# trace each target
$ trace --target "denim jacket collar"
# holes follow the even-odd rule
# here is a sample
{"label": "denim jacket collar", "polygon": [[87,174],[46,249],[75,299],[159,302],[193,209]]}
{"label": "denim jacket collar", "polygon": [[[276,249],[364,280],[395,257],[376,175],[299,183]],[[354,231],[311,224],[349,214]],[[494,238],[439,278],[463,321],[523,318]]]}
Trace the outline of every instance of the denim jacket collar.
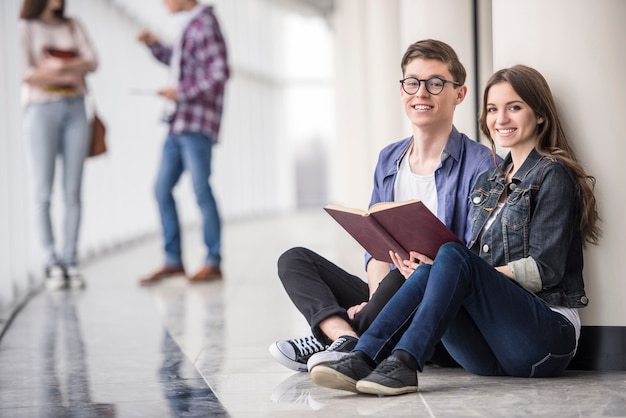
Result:
{"label": "denim jacket collar", "polygon": [[[525,160],[521,167],[514,173],[511,181],[517,185],[521,183],[536,166],[541,161],[543,157],[536,149],[533,149]],[[489,177],[489,181],[494,181],[504,183],[504,175],[503,173],[508,165],[512,163],[511,153],[508,153],[503,162],[499,167],[499,169],[494,169],[491,176]]]}

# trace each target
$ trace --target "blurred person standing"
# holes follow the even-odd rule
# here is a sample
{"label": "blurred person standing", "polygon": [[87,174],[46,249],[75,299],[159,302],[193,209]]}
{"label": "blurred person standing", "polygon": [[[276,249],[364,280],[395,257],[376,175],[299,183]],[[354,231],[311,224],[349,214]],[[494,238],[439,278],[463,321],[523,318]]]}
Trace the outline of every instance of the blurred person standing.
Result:
{"label": "blurred person standing", "polygon": [[[65,16],[65,0],[23,0],[20,16],[20,35],[22,51],[24,94],[24,121],[25,137],[30,142],[36,198],[36,211],[39,231],[45,259],[46,288],[61,289],[69,285],[74,288],[84,288],[84,280],[78,267],[77,249],[81,216],[81,190],[84,162],[90,146],[90,126],[85,110],[86,75],[96,70],[97,64],[95,51],[82,24],[76,19]],[[57,158],[60,154],[62,162],[63,178],[63,198],[65,213],[63,225],[63,244],[61,252],[57,253],[50,210]]]}
{"label": "blurred person standing", "polygon": [[197,0],[164,0],[166,7],[173,13],[180,28],[179,37],[173,46],[166,46],[152,33],[141,31],[136,38],[148,47],[155,58],[170,67],[170,85],[159,90],[158,94],[168,101],[162,118],[169,124],[169,131],[165,140],[155,186],[155,194],[160,214],[164,245],[165,258],[162,266],[139,281],[140,285],[152,285],[163,279],[185,274],[182,256],[181,231],[173,190],[185,170],[189,172],[203,222],[203,235],[207,253],[203,267],[188,279],[192,282],[203,282],[222,278],[221,264],[221,222],[216,201],[210,185],[212,148],[217,143],[222,114],[225,85],[229,77],[226,45],[217,19],[213,12],[213,7],[199,4]]}

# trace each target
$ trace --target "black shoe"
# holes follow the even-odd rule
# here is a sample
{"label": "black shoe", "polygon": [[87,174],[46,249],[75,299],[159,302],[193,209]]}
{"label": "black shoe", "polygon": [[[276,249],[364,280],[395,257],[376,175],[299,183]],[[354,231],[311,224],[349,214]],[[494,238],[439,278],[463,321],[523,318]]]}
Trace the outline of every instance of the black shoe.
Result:
{"label": "black shoe", "polygon": [[344,390],[358,393],[356,386],[357,382],[370,374],[374,369],[356,352],[343,357],[341,360],[328,364],[320,364],[314,367],[310,372],[312,380],[319,386],[335,389]]}
{"label": "black shoe", "polygon": [[307,362],[312,355],[324,351],[326,347],[313,336],[302,338],[278,341],[272,344],[269,348],[271,355],[281,364],[286,367],[296,371],[307,372]]}
{"label": "black shoe", "polygon": [[307,367],[310,372],[315,366],[322,364],[326,364],[338,361],[350,353],[355,347],[358,342],[358,338],[346,335],[338,337],[327,349],[311,356],[307,362]]}
{"label": "black shoe", "polygon": [[368,376],[360,380],[356,384],[356,388],[359,392],[364,393],[380,395],[397,395],[414,392],[418,391],[417,371],[409,369],[402,361],[392,355],[379,364]]}

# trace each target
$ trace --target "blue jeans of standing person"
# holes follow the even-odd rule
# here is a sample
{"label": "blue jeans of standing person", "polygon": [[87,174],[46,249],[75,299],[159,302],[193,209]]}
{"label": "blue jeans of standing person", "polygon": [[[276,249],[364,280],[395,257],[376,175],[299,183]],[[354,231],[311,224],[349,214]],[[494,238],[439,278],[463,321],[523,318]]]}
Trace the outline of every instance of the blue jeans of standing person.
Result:
{"label": "blue jeans of standing person", "polygon": [[200,133],[186,132],[178,135],[169,134],[165,141],[155,187],[155,194],[160,213],[164,241],[165,259],[165,265],[169,267],[178,267],[183,266],[180,223],[173,194],[173,190],[185,170],[190,174],[193,188],[203,221],[203,238],[208,251],[205,261],[206,265],[219,267],[221,260],[221,222],[216,202],[210,184],[212,149],[213,144],[209,137]]}
{"label": "blue jeans of standing person", "polygon": [[[24,118],[25,131],[31,147],[34,178],[37,222],[45,260],[46,267],[60,264],[66,266],[77,265],[77,251],[81,213],[81,192],[84,162],[88,151],[90,127],[88,123],[83,96],[74,96],[48,102],[29,104],[25,111]],[[63,243],[61,253],[57,255],[50,211],[57,159],[60,154],[63,172],[62,180],[64,211],[63,232]]]}
{"label": "blue jeans of standing person", "polygon": [[378,363],[397,350],[406,351],[414,357],[421,372],[440,338],[451,355],[466,370],[479,375],[505,375],[521,377],[543,377],[559,375],[565,369],[575,353],[576,341],[574,326],[562,315],[553,311],[543,301],[514,282],[462,245],[452,243],[442,246],[433,264],[419,266],[381,312],[366,333],[362,335],[355,349],[364,352]]}

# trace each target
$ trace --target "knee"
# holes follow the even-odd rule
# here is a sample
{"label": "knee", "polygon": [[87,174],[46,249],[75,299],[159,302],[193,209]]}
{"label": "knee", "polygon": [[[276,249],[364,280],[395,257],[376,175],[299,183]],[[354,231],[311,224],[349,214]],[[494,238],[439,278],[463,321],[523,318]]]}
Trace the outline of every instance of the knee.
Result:
{"label": "knee", "polygon": [[284,252],[278,259],[277,265],[278,269],[278,274],[283,282],[290,276],[288,273],[290,271],[297,265],[308,259],[308,253],[311,251],[302,247],[294,247]]}
{"label": "knee", "polygon": [[162,203],[168,201],[173,198],[172,189],[166,186],[161,181],[157,181],[154,186],[153,190],[153,194],[155,198],[158,203]]}
{"label": "knee", "polygon": [[457,243],[453,242],[449,242],[442,245],[439,250],[437,254],[436,258],[443,258],[463,256],[466,254],[467,249],[464,245]]}

